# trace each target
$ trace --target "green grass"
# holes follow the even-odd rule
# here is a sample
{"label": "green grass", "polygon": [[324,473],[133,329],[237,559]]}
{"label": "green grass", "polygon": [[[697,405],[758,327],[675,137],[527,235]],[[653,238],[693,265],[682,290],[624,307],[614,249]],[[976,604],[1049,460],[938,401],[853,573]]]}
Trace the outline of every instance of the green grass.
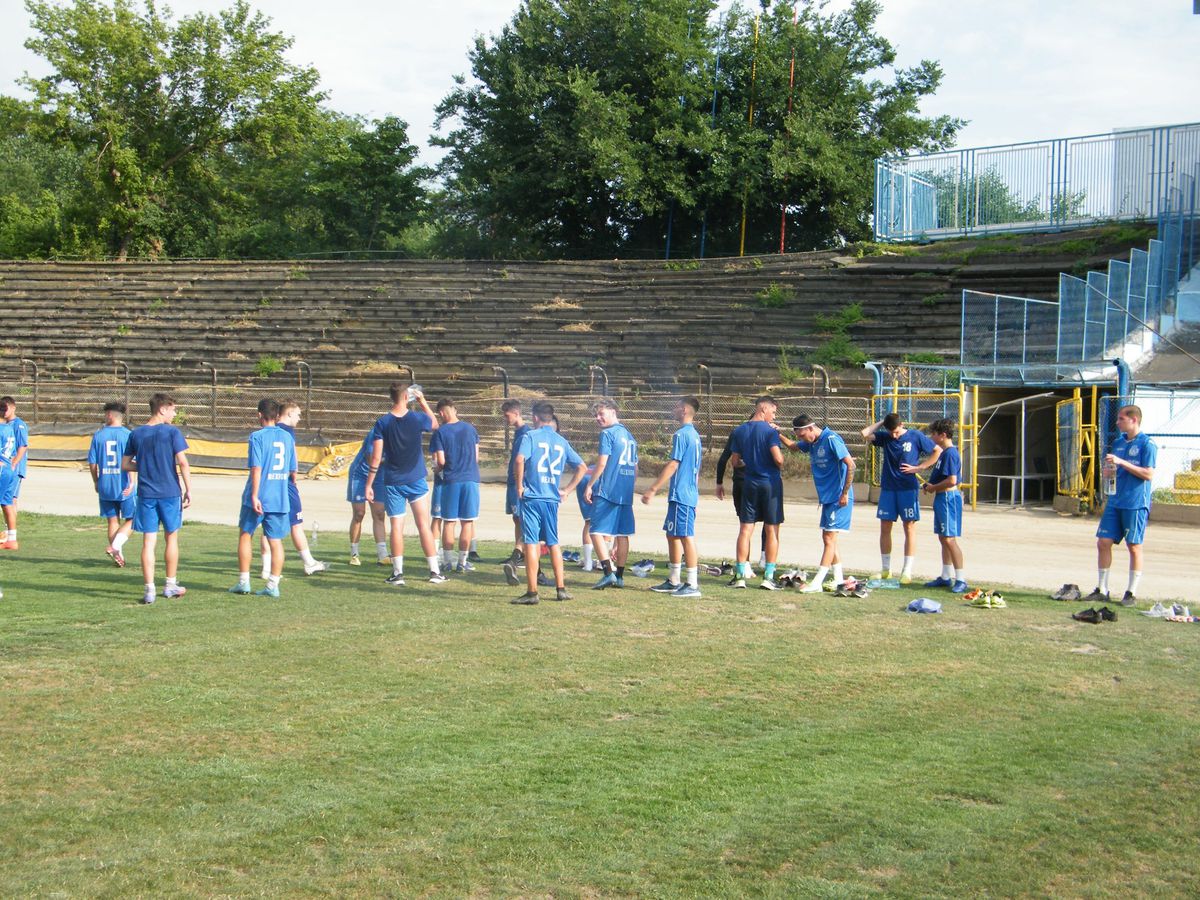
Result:
{"label": "green grass", "polygon": [[[381,568],[344,566],[344,539],[323,533],[317,554],[338,563],[328,575],[304,580],[291,556],[279,602],[224,593],[235,577],[233,529],[188,524],[182,531],[184,599],[140,607],[140,574],[108,565],[99,520],[23,516],[20,552],[3,554],[0,646],[0,895],[172,895],[869,896],[1188,894],[1200,873],[1193,837],[1200,829],[1198,727],[1200,626],[1168,624],[1125,612],[1114,625],[1084,626],[1067,618],[1076,605],[1011,592],[1007,611],[971,610],[947,594],[941,616],[911,616],[898,611],[918,590],[878,591],[862,601],[730,589],[704,578],[704,599],[686,604],[651,594],[638,578],[624,592],[590,592],[591,575],[573,575],[574,601],[516,608],[494,562],[438,588],[424,583],[410,561],[410,588],[386,589]],[[784,546],[813,546],[811,528],[787,527]]]}

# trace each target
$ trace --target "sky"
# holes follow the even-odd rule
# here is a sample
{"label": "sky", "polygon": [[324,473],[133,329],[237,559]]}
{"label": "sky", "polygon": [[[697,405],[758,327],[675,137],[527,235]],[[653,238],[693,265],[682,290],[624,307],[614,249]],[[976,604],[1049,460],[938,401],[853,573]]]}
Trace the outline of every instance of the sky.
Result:
{"label": "sky", "polygon": [[[945,73],[941,89],[921,107],[925,115],[947,114],[970,120],[959,136],[959,148],[1107,132],[1119,128],[1200,121],[1200,15],[1193,15],[1190,0],[884,0],[878,30],[896,46],[899,66],[910,66],[926,58],[939,61]],[[454,74],[470,74],[467,55],[477,34],[496,34],[517,10],[520,0],[455,0],[445,3],[386,0],[251,0],[251,5],[272,19],[274,29],[294,38],[291,61],[318,69],[331,109],[372,118],[396,115],[408,122],[410,139],[421,149],[423,162],[435,161],[439,152],[428,148],[436,104],[452,89]],[[23,0],[0,0],[0,94],[23,95],[14,80],[26,72],[35,76],[46,74],[44,63],[22,46],[30,32]],[[176,16],[231,7],[233,0],[175,0],[169,4]],[[849,0],[830,0],[826,10],[844,9]]]}

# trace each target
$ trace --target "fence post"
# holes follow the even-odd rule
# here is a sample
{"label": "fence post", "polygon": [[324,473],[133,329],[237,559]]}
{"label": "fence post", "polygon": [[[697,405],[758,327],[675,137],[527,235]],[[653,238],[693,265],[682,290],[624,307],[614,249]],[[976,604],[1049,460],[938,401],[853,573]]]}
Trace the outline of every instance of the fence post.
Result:
{"label": "fence post", "polygon": [[198,367],[203,368],[207,368],[211,370],[210,407],[210,427],[215,429],[216,425],[217,374],[217,368],[213,364],[202,361],[198,363]]}
{"label": "fence post", "polygon": [[[712,418],[713,388],[713,382],[711,370],[706,364],[698,364],[697,367],[700,374],[706,379],[707,385],[706,424],[706,429],[705,452],[712,450],[713,432]],[[704,392],[700,390],[702,397]],[[704,384],[702,382],[698,389]]]}
{"label": "fence post", "polygon": [[128,413],[130,394],[130,367],[124,360],[114,360],[114,366],[119,366],[123,367],[124,373],[124,401]]}
{"label": "fence post", "polygon": [[[304,388],[306,392],[304,408],[304,420],[307,426],[311,428],[311,414],[310,409],[311,405],[312,385],[313,376],[311,366],[302,360],[297,360],[296,364],[298,371],[298,386]],[[307,371],[307,385],[306,385],[304,376]]]}
{"label": "fence post", "polygon": [[[508,399],[509,395],[509,377],[507,372],[503,367],[497,366],[493,366],[493,370],[494,374],[500,376],[502,380],[502,395],[504,399]],[[510,427],[506,418],[504,429],[504,448],[506,453],[509,453],[511,449],[511,436]]]}
{"label": "fence post", "polygon": [[24,365],[28,365],[32,367],[33,371],[33,419],[34,423],[38,423],[39,411],[39,389],[40,371],[37,363],[27,358],[23,358],[19,361]]}

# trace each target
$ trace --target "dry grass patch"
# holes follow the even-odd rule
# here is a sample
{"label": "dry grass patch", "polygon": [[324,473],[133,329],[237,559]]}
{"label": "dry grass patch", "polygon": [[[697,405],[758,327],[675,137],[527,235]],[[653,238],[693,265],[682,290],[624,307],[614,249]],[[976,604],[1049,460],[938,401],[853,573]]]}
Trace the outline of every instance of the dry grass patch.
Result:
{"label": "dry grass patch", "polygon": [[560,327],[559,331],[570,332],[590,332],[594,331],[593,323],[585,321],[568,324]]}
{"label": "dry grass patch", "polygon": [[536,304],[531,307],[533,311],[542,312],[570,310],[578,310],[582,308],[581,304],[567,299],[560,296],[556,296],[551,301],[540,304]]}
{"label": "dry grass patch", "polygon": [[517,349],[509,345],[491,345],[484,348],[482,352],[484,353],[507,354],[514,354],[518,353]]}

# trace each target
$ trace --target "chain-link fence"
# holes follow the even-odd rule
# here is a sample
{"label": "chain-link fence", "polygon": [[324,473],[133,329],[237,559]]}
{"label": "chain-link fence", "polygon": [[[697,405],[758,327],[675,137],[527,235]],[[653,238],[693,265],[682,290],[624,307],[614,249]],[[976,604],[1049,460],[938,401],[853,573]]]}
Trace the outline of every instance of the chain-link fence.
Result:
{"label": "chain-link fence", "polygon": [[1100,398],[1097,428],[1100,459],[1112,451],[1113,444],[1118,437],[1117,416],[1123,405],[1137,405],[1142,411],[1142,429],[1157,444],[1158,454],[1153,481],[1153,498],[1156,503],[1200,504],[1200,389],[1193,388],[1181,389],[1148,385],[1135,387],[1134,396],[1124,397],[1111,396]]}

